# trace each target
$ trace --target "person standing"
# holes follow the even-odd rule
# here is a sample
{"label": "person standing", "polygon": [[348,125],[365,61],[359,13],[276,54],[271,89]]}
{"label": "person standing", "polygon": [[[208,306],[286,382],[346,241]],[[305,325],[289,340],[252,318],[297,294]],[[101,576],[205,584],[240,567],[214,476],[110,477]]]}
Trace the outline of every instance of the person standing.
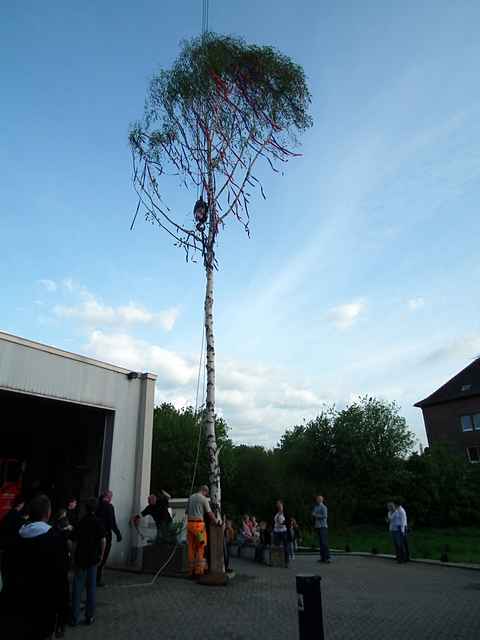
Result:
{"label": "person standing", "polygon": [[282,546],[284,550],[284,557],[285,567],[288,568],[289,564],[289,539],[288,524],[290,519],[285,512],[283,502],[279,499],[276,504],[277,511],[276,512],[273,519],[273,538],[275,546]]}
{"label": "person standing", "polygon": [[295,553],[298,549],[299,537],[299,528],[297,523],[295,519],[291,518],[289,522],[288,530],[289,534],[289,556],[291,560],[295,560]]}
{"label": "person standing", "polygon": [[191,577],[200,577],[205,574],[207,568],[207,564],[205,556],[207,541],[207,536],[205,519],[209,520],[211,524],[222,526],[222,521],[218,522],[213,513],[208,499],[209,493],[209,489],[205,484],[199,487],[198,491],[190,496],[187,505],[187,535],[189,566],[189,572]]}
{"label": "person standing", "polygon": [[96,513],[106,532],[106,547],[102,559],[97,568],[97,586],[101,587],[105,586],[103,579],[103,570],[109,556],[112,544],[113,533],[115,533],[117,542],[121,542],[122,538],[121,534],[116,522],[114,506],[112,505],[113,491],[109,490],[102,494]]}
{"label": "person standing", "polygon": [[9,551],[14,545],[18,538],[18,533],[22,525],[25,524],[25,516],[23,512],[25,502],[23,497],[20,495],[15,497],[11,508],[0,521],[0,550],[3,551],[0,564],[0,568],[2,575],[2,581],[3,589],[7,589],[8,577],[8,557]]}
{"label": "person standing", "polygon": [[250,543],[254,541],[254,537],[251,526],[251,522],[249,516],[245,513],[242,520],[242,524],[240,533],[244,543]]}
{"label": "person standing", "polygon": [[[159,496],[153,494],[148,497],[148,505],[141,513],[141,517],[151,516],[155,522],[157,530],[156,542],[169,542],[171,537],[171,528],[172,518],[169,511],[169,501],[171,497],[166,491],[162,490]],[[139,516],[134,517],[139,519]]]}
{"label": "person standing", "polygon": [[259,522],[259,539],[255,549],[255,561],[260,562],[264,562],[264,553],[267,548],[271,546],[271,537],[270,532],[267,527],[267,523],[264,521]]}
{"label": "person standing", "polygon": [[67,504],[67,516],[69,523],[72,527],[74,532],[77,527],[79,522],[78,509],[78,505],[76,497],[69,497]]}
{"label": "person standing", "polygon": [[328,509],[324,502],[324,497],[321,495],[317,495],[316,499],[316,503],[312,511],[312,516],[314,520],[314,526],[318,536],[319,541],[320,555],[319,562],[330,563],[330,553],[328,543]]}
{"label": "person standing", "polygon": [[59,630],[57,625],[59,616],[63,614],[65,605],[65,593],[68,593],[68,552],[65,538],[47,523],[51,516],[51,504],[47,495],[37,495],[29,504],[27,509],[30,520],[20,528],[17,540],[11,548],[6,559],[8,564],[8,583],[2,593],[2,638],[21,638],[31,640],[44,640],[51,637],[54,632]]}
{"label": "person standing", "polygon": [[389,529],[391,533],[395,549],[396,557],[398,563],[403,563],[408,561],[408,555],[406,539],[407,531],[407,518],[406,513],[399,500],[395,500],[393,503],[394,508],[389,518]]}
{"label": "person standing", "polygon": [[223,519],[224,537],[224,562],[225,570],[228,574],[232,572],[230,565],[230,549],[231,545],[234,541],[235,537],[235,532],[232,525],[232,521],[228,519],[225,514]]}
{"label": "person standing", "polygon": [[96,598],[97,566],[101,561],[106,548],[106,531],[100,519],[95,515],[98,508],[98,502],[96,498],[89,498],[86,503],[86,515],[80,520],[75,533],[76,546],[74,556],[74,570],[72,604],[72,626],[79,624],[81,595],[85,586],[87,594],[85,614],[86,618],[86,624],[91,625],[95,618]]}

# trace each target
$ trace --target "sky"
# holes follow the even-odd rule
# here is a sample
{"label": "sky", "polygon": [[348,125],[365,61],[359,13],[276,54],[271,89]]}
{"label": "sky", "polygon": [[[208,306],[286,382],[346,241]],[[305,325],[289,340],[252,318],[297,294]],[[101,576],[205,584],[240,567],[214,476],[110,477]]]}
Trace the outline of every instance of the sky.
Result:
{"label": "sky", "polygon": [[[282,177],[261,170],[267,198],[254,197],[250,240],[231,222],[219,240],[215,306],[218,410],[231,426],[234,441],[273,446],[286,428],[317,416],[325,404],[342,407],[363,394],[396,401],[420,442],[426,442],[421,412],[412,407],[480,354],[478,239],[480,235],[480,83],[478,79],[480,3],[472,1],[336,2],[265,0],[259,4],[210,0],[210,30],[244,37],[248,42],[275,46],[304,67],[312,94],[311,113],[315,124],[302,138],[301,156],[289,162]],[[129,231],[137,200],[131,184],[131,161],[127,137],[130,124],[142,116],[147,86],[154,73],[171,65],[182,41],[201,31],[201,0],[73,2],[7,3],[0,9],[0,62],[2,143],[0,147],[1,207],[0,225],[2,282],[0,301],[1,330],[134,369],[158,374],[156,399],[180,406],[194,403],[201,347],[204,282],[201,264],[189,264],[161,230],[141,220]],[[188,219],[197,194],[179,193],[173,204],[181,218]]]}

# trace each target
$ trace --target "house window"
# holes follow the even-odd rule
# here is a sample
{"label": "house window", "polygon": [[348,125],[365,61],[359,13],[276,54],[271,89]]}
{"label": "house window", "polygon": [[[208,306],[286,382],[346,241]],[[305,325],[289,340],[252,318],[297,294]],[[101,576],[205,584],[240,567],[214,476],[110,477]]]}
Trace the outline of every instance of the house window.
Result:
{"label": "house window", "polygon": [[473,416],[474,427],[476,431],[480,431],[480,414],[478,413],[474,415]]}
{"label": "house window", "polygon": [[472,385],[470,384],[464,384],[466,385],[462,385],[461,390],[463,392],[470,391]]}
{"label": "house window", "polygon": [[474,463],[479,463],[480,461],[480,447],[471,447],[467,448],[467,455],[469,462]]}
{"label": "house window", "polygon": [[473,431],[473,423],[472,416],[468,415],[463,415],[465,416],[461,416],[461,419],[462,431],[465,432]]}

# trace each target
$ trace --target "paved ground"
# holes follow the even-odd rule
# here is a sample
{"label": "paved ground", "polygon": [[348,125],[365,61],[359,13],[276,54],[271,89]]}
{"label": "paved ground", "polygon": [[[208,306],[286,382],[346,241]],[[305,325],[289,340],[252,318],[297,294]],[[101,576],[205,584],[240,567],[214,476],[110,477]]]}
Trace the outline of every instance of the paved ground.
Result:
{"label": "paved ground", "polygon": [[475,640],[480,638],[480,572],[417,564],[399,565],[387,560],[346,556],[338,557],[329,565],[319,565],[313,557],[297,559],[291,569],[275,569],[240,560],[233,561],[237,576],[227,587],[205,587],[180,579],[162,578],[152,587],[128,586],[144,581],[144,576],[113,572],[108,573],[109,586],[99,591],[97,620],[94,626],[68,629],[68,638],[72,640],[179,640],[250,640],[255,637],[265,640],[295,640],[297,636],[297,602],[295,590],[295,573],[319,572],[322,577],[322,586],[326,640]]}

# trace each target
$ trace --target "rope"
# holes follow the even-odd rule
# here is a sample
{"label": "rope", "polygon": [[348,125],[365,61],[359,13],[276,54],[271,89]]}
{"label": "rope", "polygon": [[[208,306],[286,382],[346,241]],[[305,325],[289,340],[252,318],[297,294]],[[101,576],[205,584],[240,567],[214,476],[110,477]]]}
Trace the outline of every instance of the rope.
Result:
{"label": "rope", "polygon": [[[204,350],[205,336],[205,329],[203,326],[202,335],[202,340],[197,381],[196,399],[195,408],[195,417],[197,420],[198,412],[198,403],[200,383],[202,365],[203,363],[204,375],[204,381],[205,379]],[[203,427],[203,418],[198,425],[198,433],[196,453],[190,491],[190,496],[192,493],[196,478],[198,467],[200,450]],[[202,398],[204,398],[205,382],[203,388]]]}
{"label": "rope", "polygon": [[[203,323],[202,330],[202,339],[198,371],[195,399],[195,422],[198,415],[200,382],[202,367],[203,366],[202,398],[205,399],[206,371],[205,360],[206,356],[205,351],[205,323]],[[118,587],[128,588],[149,586],[153,586],[158,578],[171,561],[176,551],[176,546],[165,562],[149,582],[140,583],[128,585],[118,585]],[[199,426],[195,458],[190,491],[191,496],[195,483],[198,467],[203,427],[203,420],[201,420]],[[204,39],[209,29],[209,0],[203,0],[202,9],[202,39]],[[182,534],[186,528],[184,524],[178,535]],[[197,185],[197,200],[199,196],[200,185]],[[137,527],[135,527],[139,535],[144,538]],[[138,207],[135,215],[134,222],[138,212]]]}
{"label": "rope", "polygon": [[206,37],[205,36],[209,29],[209,0],[203,0],[202,13],[202,37]]}
{"label": "rope", "polygon": [[[195,405],[195,411],[194,415],[197,419],[199,404],[199,396],[201,373],[203,364],[203,379],[202,398],[205,398],[205,380],[206,376],[205,357],[205,328],[203,325],[202,330],[202,338],[196,388]],[[131,588],[153,586],[161,574],[171,561],[176,551],[176,547],[174,547],[171,553],[165,562],[158,570],[150,581],[146,582],[123,585],[117,585],[117,588]],[[190,490],[190,495],[192,494],[198,467],[201,443],[201,439],[203,428],[203,420],[199,425],[195,459]],[[134,526],[141,538],[144,539],[143,535],[139,530],[137,526]],[[186,529],[185,524],[177,535],[181,535]]]}

